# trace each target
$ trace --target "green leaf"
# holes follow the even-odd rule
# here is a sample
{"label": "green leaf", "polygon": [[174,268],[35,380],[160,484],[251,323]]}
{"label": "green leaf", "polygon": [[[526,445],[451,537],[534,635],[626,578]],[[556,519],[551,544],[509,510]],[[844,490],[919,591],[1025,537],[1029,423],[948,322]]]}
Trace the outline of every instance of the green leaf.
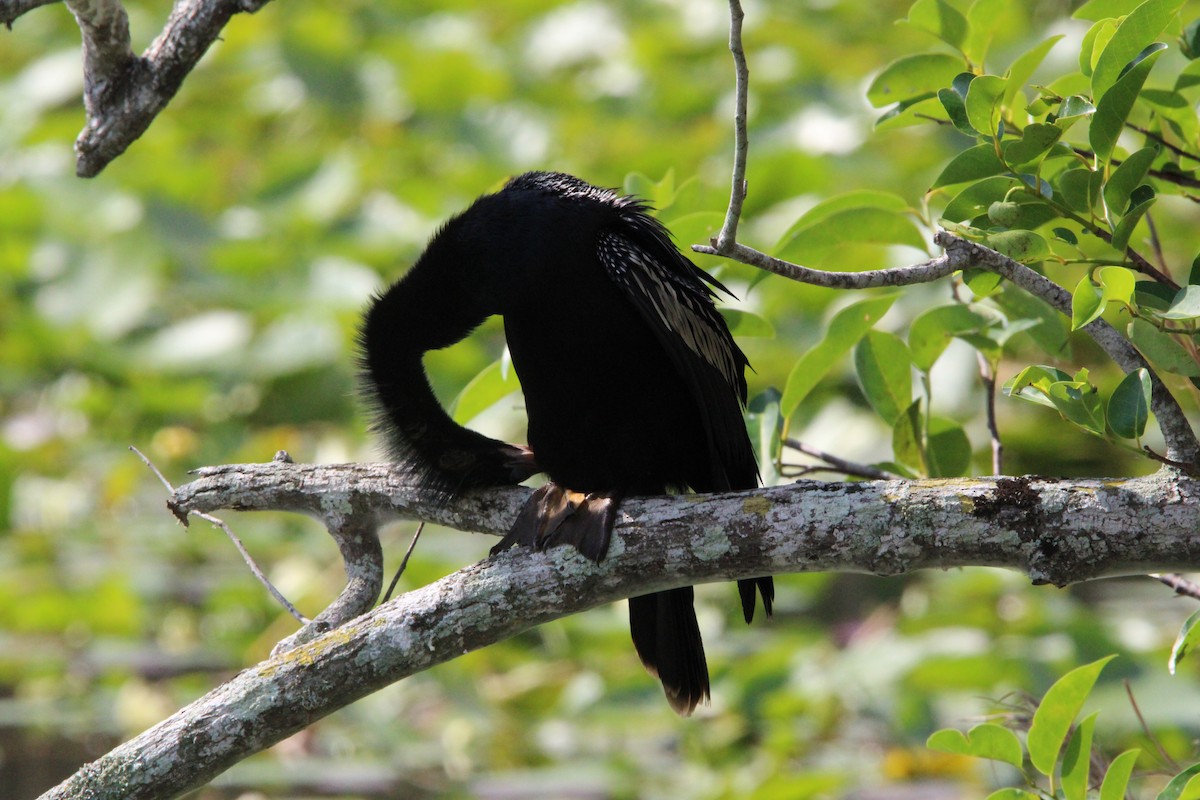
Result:
{"label": "green leaf", "polygon": [[785,417],[791,417],[804,399],[828,372],[832,366],[854,346],[888,310],[896,299],[897,295],[886,295],[856,302],[838,312],[831,321],[824,339],[805,354],[796,364],[789,375],[781,401],[782,410]]}
{"label": "green leaf", "polygon": [[929,420],[927,436],[927,447],[928,477],[935,478],[960,477],[966,474],[970,466],[971,454],[970,442],[962,426],[949,418],[934,416]]}
{"label": "green leaf", "polygon": [[1168,309],[1157,314],[1162,318],[1174,320],[1187,320],[1200,318],[1200,286],[1191,284],[1184,287],[1177,292]]}
{"label": "green leaf", "polygon": [[1125,17],[1095,63],[1091,81],[1093,97],[1100,103],[1108,90],[1117,82],[1122,70],[1164,30],[1183,4],[1183,0],[1146,0]]}
{"label": "green leaf", "polygon": [[773,325],[769,320],[752,312],[737,309],[721,308],[720,312],[727,324],[731,333],[736,336],[747,337],[774,338],[775,332]]}
{"label": "green leaf", "polygon": [[1065,120],[1075,120],[1095,113],[1096,107],[1089,99],[1079,95],[1071,95],[1063,100],[1055,123],[1065,128],[1061,123]]}
{"label": "green leaf", "polygon": [[922,402],[918,398],[897,418],[893,427],[893,451],[895,460],[920,476],[929,477],[929,472],[926,462],[923,444],[923,422],[920,407]]}
{"label": "green leaf", "polygon": [[845,256],[846,245],[869,243],[907,246],[921,250],[925,250],[925,239],[908,214],[872,207],[856,207],[837,211],[812,224],[806,217],[800,221],[806,224],[794,228],[777,249],[779,257],[815,268],[835,270],[842,270],[848,267]]}
{"label": "green leaf", "polygon": [[1067,800],[1086,800],[1090,774],[1092,741],[1095,722],[1099,712],[1094,712],[1085,718],[1076,728],[1065,751],[1061,771],[1061,787]]}
{"label": "green leaf", "polygon": [[993,298],[1011,319],[1036,319],[1039,323],[1029,328],[1025,332],[1035,343],[1047,353],[1064,358],[1069,357],[1069,324],[1064,316],[1041,300],[1032,296],[1020,289],[1007,284]]}
{"label": "green leaf", "polygon": [[1152,390],[1152,386],[1148,371],[1143,367],[1126,375],[1109,399],[1107,411],[1108,423],[1114,434],[1122,438],[1138,440],[1144,433],[1148,420]]}
{"label": "green leaf", "polygon": [[880,116],[875,123],[875,130],[880,132],[893,130],[905,127],[926,124],[930,118],[941,120],[942,108],[936,92],[928,92],[897,104]]}
{"label": "green leaf", "polygon": [[1021,769],[1023,761],[1023,750],[1015,733],[1007,728],[993,723],[982,723],[972,728],[967,735],[955,729],[945,729],[937,731],[928,738],[925,747],[937,751],[970,756],[1004,762]]}
{"label": "green leaf", "polygon": [[1105,18],[1120,17],[1127,15],[1143,1],[1141,0],[1089,0],[1072,13],[1072,18],[1094,21],[1100,20]]}
{"label": "green leaf", "polygon": [[1034,263],[1044,260],[1053,254],[1049,245],[1041,235],[1028,230],[1012,230],[992,234],[987,237],[985,242],[987,246],[1000,253],[1022,263]]}
{"label": "green leaf", "polygon": [[[1155,203],[1157,198],[1151,197],[1149,199],[1139,203],[1131,208],[1128,212],[1113,229],[1111,244],[1113,248],[1123,253],[1126,249],[1133,232],[1138,223]],[[1135,190],[1135,198],[1137,193]]]}
{"label": "green leaf", "polygon": [[1005,79],[992,75],[983,75],[975,78],[970,84],[965,100],[966,113],[971,126],[985,136],[996,137],[1000,120],[1000,108],[1006,84]]}
{"label": "green leaf", "polygon": [[956,303],[933,308],[919,315],[910,325],[908,340],[913,365],[923,372],[928,372],[955,336],[978,332],[987,326],[988,320],[963,304]]}
{"label": "green leaf", "polygon": [[1196,794],[1197,785],[1200,781],[1200,764],[1196,764],[1176,775],[1156,797],[1156,800],[1193,800],[1200,795]]}
{"label": "green leaf", "polygon": [[985,800],[1042,800],[1041,796],[1029,792],[1018,788],[1003,788],[989,794]]}
{"label": "green leaf", "polygon": [[1141,319],[1133,319],[1128,328],[1130,340],[1146,357],[1166,371],[1186,377],[1200,377],[1200,366],[1177,341],[1148,322]]}
{"label": "green leaf", "polygon": [[1004,160],[1011,166],[1027,164],[1038,160],[1048,152],[1053,145],[1057,143],[1063,132],[1061,128],[1052,124],[1034,123],[1026,126],[1020,139],[1007,141],[1003,147]]}
{"label": "green leaf", "polygon": [[1141,183],[1159,151],[1158,147],[1152,146],[1139,150],[1131,155],[1114,170],[1104,186],[1103,195],[1109,214],[1110,224],[1115,224],[1116,220],[1127,211],[1132,193]]}
{"label": "green leaf", "polygon": [[966,18],[952,6],[943,0],[918,0],[911,6],[906,22],[913,27],[930,33],[953,47],[961,50],[967,34],[968,26]]}
{"label": "green leaf", "polygon": [[1149,73],[1166,45],[1151,45],[1148,54],[1118,79],[1099,101],[1089,129],[1090,143],[1098,158],[1106,164],[1110,161],[1113,150],[1140,91]]}
{"label": "green leaf", "polygon": [[1200,19],[1196,19],[1185,26],[1180,37],[1181,50],[1184,56],[1190,60],[1195,60],[1200,57]]}
{"label": "green leaf", "polygon": [[1086,381],[1074,380],[1055,383],[1049,387],[1049,398],[1059,412],[1069,421],[1089,432],[1104,437],[1106,426],[1103,402],[1095,387]]}
{"label": "green leaf", "polygon": [[909,210],[909,204],[901,197],[893,193],[874,190],[855,190],[830,197],[816,204],[797,219],[780,238],[775,249],[785,246],[797,232],[823,222],[836,214],[849,210],[868,209],[876,209],[901,214]]}
{"label": "green leaf", "polygon": [[1003,281],[1003,277],[991,271],[980,269],[965,269],[962,274],[964,282],[976,298],[988,297],[998,291]]}
{"label": "green leaf", "polygon": [[965,103],[962,97],[955,90],[943,88],[938,91],[937,96],[952,123],[959,132],[974,137],[980,134],[971,126],[967,117]]}
{"label": "green leaf", "polygon": [[1071,377],[1057,368],[1041,365],[1030,365],[1004,384],[1002,390],[1005,395],[1022,399],[1051,408],[1056,407],[1049,397],[1050,387],[1057,382],[1069,381]]}
{"label": "green leaf", "polygon": [[971,184],[959,192],[947,205],[942,213],[942,217],[953,222],[961,222],[970,220],[987,212],[992,203],[1002,201],[1013,187],[1019,185],[1015,179],[1007,176],[996,176],[980,180]]}
{"label": "green leaf", "polygon": [[1094,285],[1090,276],[1085,275],[1078,283],[1072,295],[1072,331],[1077,330],[1100,317],[1105,307],[1101,292]]}
{"label": "green leaf", "polygon": [[464,425],[505,397],[521,389],[514,370],[507,369],[503,358],[492,363],[475,376],[459,393],[452,403],[449,412],[454,421]]}
{"label": "green leaf", "polygon": [[1110,656],[1072,670],[1055,682],[1046,693],[1034,715],[1027,737],[1027,745],[1032,765],[1045,776],[1053,776],[1055,765],[1069,730],[1104,666],[1116,656]]}
{"label": "green leaf", "polygon": [[1101,268],[1096,274],[1103,289],[1103,297],[1106,302],[1118,302],[1131,305],[1137,284],[1136,278],[1132,270],[1122,267],[1110,266]]}
{"label": "green leaf", "polygon": [[867,90],[867,99],[873,106],[878,107],[911,99],[923,95],[933,96],[940,89],[950,85],[955,75],[963,71],[964,64],[961,58],[946,53],[926,53],[901,57],[887,65],[873,80]]}
{"label": "green leaf", "polygon": [[871,329],[855,348],[855,367],[859,382],[865,396],[878,415],[891,426],[897,418],[912,402],[911,359],[908,348],[896,335]]}
{"label": "green leaf", "polygon": [[1052,231],[1055,239],[1062,241],[1073,246],[1078,246],[1078,239],[1075,233],[1070,229],[1062,227],[1055,227]]}
{"label": "green leaf", "polygon": [[1168,667],[1170,674],[1174,675],[1178,665],[1187,654],[1192,651],[1200,640],[1200,610],[1192,614],[1184,623],[1177,635],[1169,658]]}
{"label": "green leaf", "polygon": [[1132,749],[1119,754],[1110,764],[1101,785],[1099,800],[1124,800],[1132,772],[1140,753],[1140,749]]}
{"label": "green leaf", "polygon": [[747,406],[746,418],[748,431],[755,450],[760,478],[764,486],[771,486],[779,483],[779,474],[776,466],[782,446],[783,418],[780,412],[780,394],[776,388],[772,387],[754,397]]}
{"label": "green leaf", "polygon": [[983,64],[993,36],[996,30],[995,20],[1001,17],[1009,8],[1009,0],[975,0],[967,11],[968,31],[961,49],[969,60],[976,64]]}
{"label": "green leaf", "polygon": [[1026,52],[1013,61],[1005,75],[1007,82],[1004,92],[1003,102],[1005,106],[1011,106],[1016,95],[1028,82],[1030,78],[1052,48],[1064,36],[1060,34],[1048,38]]}
{"label": "green leaf", "polygon": [[1094,67],[1105,47],[1115,33],[1120,21],[1116,19],[1106,18],[1098,21],[1089,28],[1082,42],[1079,56],[1080,74],[1086,78],[1090,79],[1094,72]]}
{"label": "green leaf", "polygon": [[967,149],[957,154],[944,168],[931,187],[935,188],[985,178],[1007,172],[1007,168],[998,157],[992,144],[984,143]]}
{"label": "green leaf", "polygon": [[1090,214],[1100,201],[1103,182],[1103,173],[1085,168],[1076,168],[1067,170],[1060,174],[1057,180],[1057,187],[1064,199],[1073,210],[1086,214]]}

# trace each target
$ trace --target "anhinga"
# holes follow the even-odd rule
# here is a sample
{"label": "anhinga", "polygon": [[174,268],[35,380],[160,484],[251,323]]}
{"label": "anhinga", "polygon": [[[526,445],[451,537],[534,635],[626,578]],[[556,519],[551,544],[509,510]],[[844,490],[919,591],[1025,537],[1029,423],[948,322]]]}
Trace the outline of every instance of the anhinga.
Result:
{"label": "anhinga", "polygon": [[[606,552],[616,507],[622,497],[689,489],[704,492],[754,488],[759,484],[756,463],[741,412],[746,399],[745,358],[715,307],[712,287],[725,288],[681,255],[645,203],[560,173],[531,172],[512,179],[497,193],[481,197],[437,232],[412,269],[370,304],[360,335],[364,387],[378,413],[376,427],[384,434],[392,456],[431,489],[448,494],[470,488],[516,483],[540,471],[552,481],[536,491],[512,530],[493,552],[521,543],[539,548],[567,542],[598,562]],[[529,448],[502,443],[455,424],[443,411],[430,388],[421,359],[425,352],[457,343],[493,313],[501,315],[513,365],[521,382],[527,408]],[[690,586],[629,599],[631,633],[638,654],[649,671],[659,677],[672,708],[686,716],[709,695],[709,679]],[[773,597],[771,577],[738,581],[744,616],[751,621],[757,587],[769,614]]]}

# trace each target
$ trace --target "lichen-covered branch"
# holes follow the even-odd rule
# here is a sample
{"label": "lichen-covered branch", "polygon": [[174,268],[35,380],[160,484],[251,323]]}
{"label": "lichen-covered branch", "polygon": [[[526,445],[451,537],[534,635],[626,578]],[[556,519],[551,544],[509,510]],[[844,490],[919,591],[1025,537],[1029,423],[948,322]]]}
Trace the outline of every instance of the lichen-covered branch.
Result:
{"label": "lichen-covered branch", "polygon": [[[334,711],[397,680],[557,618],[630,596],[691,584],[789,572],[847,571],[892,575],[919,569],[987,565],[1023,570],[1037,583],[1063,584],[1102,576],[1190,570],[1200,566],[1200,484],[1165,471],[1147,478],[1066,481],[1032,477],[854,483],[807,482],[744,493],[682,497],[630,498],[623,503],[607,558],[595,565],[568,547],[537,553],[519,547],[469,566],[433,584],[408,593],[328,633],[248,669],[158,725],[82,769],[43,798],[170,798],[200,786],[238,761],[269,746]],[[440,507],[424,498],[390,465],[303,465],[274,463],[213,468],[174,492],[172,510],[294,510],[317,516],[417,517],[495,534],[505,531],[528,493],[522,488],[473,493]]]}

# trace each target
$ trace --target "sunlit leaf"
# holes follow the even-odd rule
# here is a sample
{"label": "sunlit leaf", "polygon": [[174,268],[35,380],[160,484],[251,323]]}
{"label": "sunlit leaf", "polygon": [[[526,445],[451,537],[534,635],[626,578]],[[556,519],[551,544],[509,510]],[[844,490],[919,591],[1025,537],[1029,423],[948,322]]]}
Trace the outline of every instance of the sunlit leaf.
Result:
{"label": "sunlit leaf", "polygon": [[1156,800],[1196,800],[1200,795],[1200,763],[1188,768],[1174,777],[1156,796]]}
{"label": "sunlit leaf", "polygon": [[912,362],[919,370],[928,372],[955,336],[970,332],[977,332],[987,326],[987,319],[975,312],[965,305],[957,303],[933,308],[921,314],[910,324],[908,342],[912,357]]}
{"label": "sunlit leaf", "polygon": [[1169,372],[1188,377],[1200,377],[1200,366],[1188,353],[1186,349],[1169,335],[1159,330],[1155,326],[1143,319],[1134,319],[1129,325],[1128,330],[1131,341],[1144,355],[1161,368]]}
{"label": "sunlit leaf", "polygon": [[945,53],[925,53],[902,57],[888,64],[872,81],[867,90],[867,99],[876,107],[904,101],[924,94],[935,95],[938,89],[950,86],[952,79],[965,68],[962,59]]}
{"label": "sunlit leaf", "polygon": [[1147,54],[1135,66],[1119,77],[1099,101],[1089,129],[1089,137],[1093,150],[1101,161],[1108,162],[1130,112],[1149,73],[1166,45],[1151,45]]}
{"label": "sunlit leaf", "polygon": [[952,46],[960,49],[967,34],[968,27],[966,18],[956,9],[944,0],[916,0],[910,8],[906,22],[913,27],[931,34]]}
{"label": "sunlit leaf", "polygon": [[869,330],[856,347],[854,357],[857,376],[865,397],[880,417],[890,425],[912,403],[911,360],[908,348],[897,336],[883,331]]}
{"label": "sunlit leaf", "polygon": [[1105,304],[1101,293],[1094,285],[1090,276],[1085,275],[1078,283],[1072,295],[1072,330],[1077,330],[1100,317],[1105,308]]}
{"label": "sunlit leaf", "polygon": [[933,416],[929,421],[927,436],[927,450],[928,476],[933,478],[960,477],[966,474],[970,466],[971,452],[970,442],[961,425],[947,417]]}
{"label": "sunlit leaf", "polygon": [[999,761],[1010,764],[1020,770],[1023,762],[1023,750],[1015,733],[1009,729],[993,723],[982,723],[972,728],[969,733],[965,734],[955,729],[945,729],[937,731],[928,738],[926,747],[943,752],[965,755]]}
{"label": "sunlit leaf", "polygon": [[1107,770],[1101,786],[1099,800],[1124,800],[1131,775],[1140,753],[1140,749],[1133,749],[1121,753],[1112,761]]}
{"label": "sunlit leaf", "polygon": [[1178,665],[1186,655],[1194,649],[1200,640],[1200,610],[1190,616],[1184,623],[1177,635],[1169,658],[1168,667],[1170,674],[1175,674]]}
{"label": "sunlit leaf", "polygon": [[1027,737],[1027,745],[1031,763],[1042,775],[1052,776],[1060,752],[1068,732],[1103,668],[1114,656],[1109,656],[1072,670],[1057,680],[1046,692],[1034,715]]}
{"label": "sunlit leaf", "polygon": [[784,417],[791,417],[803,400],[828,372],[835,362],[851,350],[866,333],[887,311],[895,300],[897,295],[886,295],[856,302],[838,312],[830,322],[824,339],[805,354],[796,364],[789,375],[781,401]]}
{"label": "sunlit leaf", "polygon": [[1166,319],[1179,320],[1200,319],[1200,285],[1189,284],[1178,291],[1171,302],[1170,306],[1164,311],[1159,312],[1159,316]]}
{"label": "sunlit leaf", "polygon": [[912,470],[917,475],[927,477],[929,472],[925,457],[923,441],[923,420],[921,412],[921,402],[918,398],[903,413],[898,416],[893,426],[893,453],[896,461]]}
{"label": "sunlit leaf", "polygon": [[1155,196],[1133,206],[1121,219],[1113,230],[1111,243],[1114,248],[1121,252],[1125,251],[1135,228],[1142,218],[1156,202]]}
{"label": "sunlit leaf", "polygon": [[1091,769],[1092,741],[1095,724],[1099,712],[1094,712],[1083,719],[1075,729],[1064,753],[1061,771],[1061,787],[1067,800],[1087,800],[1087,793]]}
{"label": "sunlit leaf", "polygon": [[1103,194],[1106,205],[1110,212],[1109,221],[1114,221],[1126,212],[1132,193],[1141,183],[1159,151],[1157,147],[1151,146],[1137,151],[1124,160],[1112,173],[1104,186]]}
{"label": "sunlit leaf", "polygon": [[1092,95],[1100,104],[1108,90],[1117,82],[1118,78],[1127,65],[1162,32],[1183,4],[1183,0],[1146,0],[1126,16],[1096,61],[1092,76]]}
{"label": "sunlit leaf", "polygon": [[1048,38],[1024,53],[1011,63],[1005,77],[1007,81],[1004,93],[1003,101],[1005,105],[1011,105],[1018,91],[1027,84],[1030,78],[1052,48],[1064,36],[1060,34]]}
{"label": "sunlit leaf", "polygon": [[930,188],[938,188],[943,186],[977,180],[1006,172],[1007,168],[996,154],[995,149],[991,144],[984,143],[967,149],[956,155],[944,168]]}
{"label": "sunlit leaf", "polygon": [[965,106],[968,119],[972,127],[984,135],[992,137],[996,136],[1000,118],[1000,108],[1006,83],[1004,78],[992,75],[981,75],[971,82],[965,100]]}
{"label": "sunlit leaf", "polygon": [[987,246],[1000,253],[1022,263],[1035,263],[1043,260],[1053,254],[1049,245],[1041,235],[1029,230],[1013,230],[996,233],[988,236],[986,240]]}

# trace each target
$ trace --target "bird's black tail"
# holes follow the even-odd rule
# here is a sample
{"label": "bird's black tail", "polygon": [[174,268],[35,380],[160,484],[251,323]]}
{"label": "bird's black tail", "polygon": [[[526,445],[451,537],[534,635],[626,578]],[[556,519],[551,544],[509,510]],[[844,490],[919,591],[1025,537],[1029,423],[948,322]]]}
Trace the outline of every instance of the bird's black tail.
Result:
{"label": "bird's black tail", "polygon": [[629,598],[631,635],[637,652],[646,668],[660,679],[670,705],[679,714],[689,717],[698,704],[709,699],[710,685],[704,650],[693,605],[693,587],[685,587],[677,589]]}

